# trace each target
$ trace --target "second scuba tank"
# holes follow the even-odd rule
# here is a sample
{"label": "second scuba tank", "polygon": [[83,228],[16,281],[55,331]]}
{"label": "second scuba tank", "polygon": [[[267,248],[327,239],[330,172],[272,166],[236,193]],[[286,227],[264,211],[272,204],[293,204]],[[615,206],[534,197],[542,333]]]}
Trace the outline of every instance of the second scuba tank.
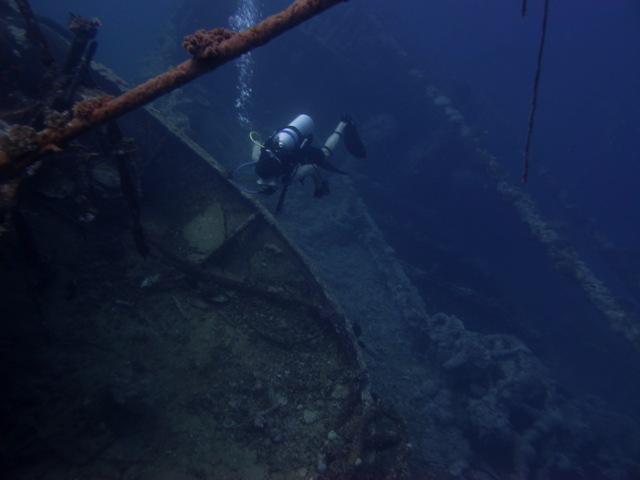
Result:
{"label": "second scuba tank", "polygon": [[277,132],[274,139],[277,147],[281,150],[292,151],[301,148],[311,138],[314,128],[314,123],[312,118],[305,114],[299,115],[285,127]]}

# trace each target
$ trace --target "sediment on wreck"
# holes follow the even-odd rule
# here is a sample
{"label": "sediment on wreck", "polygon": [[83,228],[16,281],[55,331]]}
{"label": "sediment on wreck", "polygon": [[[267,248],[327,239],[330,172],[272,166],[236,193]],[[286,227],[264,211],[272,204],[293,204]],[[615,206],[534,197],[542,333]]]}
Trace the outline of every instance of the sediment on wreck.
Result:
{"label": "sediment on wreck", "polygon": [[[412,446],[410,460],[412,478],[478,478],[542,475],[558,467],[567,475],[582,470],[585,460],[580,454],[587,438],[599,438],[600,445],[611,445],[621,424],[630,425],[622,430],[632,432],[637,422],[622,412],[601,411],[558,388],[536,349],[512,335],[481,334],[471,330],[480,322],[479,302],[485,301],[491,312],[505,315],[500,331],[517,331],[519,319],[508,308],[466,287],[465,280],[445,271],[447,255],[459,255],[456,251],[439,250],[435,238],[459,219],[436,217],[447,197],[433,199],[433,204],[407,205],[408,218],[399,207],[386,222],[390,206],[402,201],[402,191],[393,191],[390,197],[373,199],[371,211],[360,197],[364,191],[369,202],[373,196],[368,192],[381,190],[407,167],[398,157],[411,148],[416,157],[415,189],[427,190],[445,179],[437,173],[438,154],[443,154],[443,163],[463,169],[468,158],[462,154],[458,162],[435,148],[420,150],[421,142],[438,144],[439,140],[462,146],[453,153],[474,151],[473,130],[462,109],[437,88],[427,73],[409,69],[401,54],[401,49],[374,18],[362,23],[353,20],[367,15],[355,1],[340,14],[308,26],[290,43],[273,46],[274,52],[256,60],[254,123],[264,134],[281,125],[283,112],[297,111],[301,98],[314,118],[320,136],[337,121],[335,105],[356,105],[354,114],[371,149],[384,159],[384,166],[345,161],[352,178],[330,178],[331,195],[317,201],[305,188],[291,188],[289,202],[278,219],[289,236],[301,247],[350,318],[358,319],[374,391],[388,393],[407,422]],[[518,231],[525,240],[531,235],[513,207],[497,195],[497,182],[486,174],[486,159],[471,159],[468,169],[478,178],[462,179],[482,187],[472,191],[481,206],[486,198],[496,199],[497,208],[482,211],[505,216],[505,232]],[[245,132],[235,129],[230,113],[216,109],[206,117],[210,124],[224,124],[230,140],[223,145],[207,143],[208,130],[203,128],[198,138],[231,168],[248,159],[250,151]],[[386,91],[408,91],[415,96],[416,109],[402,113],[418,115],[422,131],[402,136],[404,117],[396,118],[395,130],[389,104],[406,98],[377,99],[359,103],[362,77]],[[390,247],[392,221],[414,227],[401,232],[409,236],[421,234],[423,256],[433,260],[423,270],[413,269],[401,252]],[[473,305],[465,314],[434,315],[434,298],[441,292],[424,288],[425,279],[448,290],[452,305],[464,303]],[[181,113],[198,112],[208,91],[219,91],[219,83],[211,83],[181,94],[193,103],[179,105]],[[632,471],[636,449],[630,440],[619,455],[606,446],[601,449],[602,457],[614,456],[621,470]],[[289,58],[304,58],[300,44],[312,46],[312,61],[297,60],[294,67]],[[553,448],[528,455],[542,437]],[[207,10],[207,2],[187,2],[194,12]],[[611,428],[599,429],[601,416],[611,414]],[[289,94],[283,99],[272,86],[275,78]],[[191,24],[181,11],[180,31],[189,31]],[[309,91],[332,91],[332,103],[323,95],[308,95]],[[275,197],[264,199],[266,207],[276,209]],[[292,70],[297,74],[279,77],[272,72]],[[374,50],[376,56],[362,55],[361,47]],[[375,178],[370,169],[379,168],[384,176]],[[613,334],[594,311],[605,333]],[[263,107],[275,104],[279,107],[265,114]],[[329,76],[313,69],[321,63]],[[546,265],[547,255],[543,250],[538,260]],[[562,450],[565,464],[554,454]],[[562,412],[563,422],[558,422],[556,412]],[[606,469],[606,461],[593,468]],[[417,231],[423,220],[428,227]],[[201,128],[193,122],[191,132]],[[428,223],[434,216],[442,222]],[[586,301],[584,309],[593,311]]]}
{"label": "sediment on wreck", "polygon": [[[475,240],[464,222],[475,215],[481,223],[485,215],[500,215],[505,222],[501,235],[517,231],[523,246],[530,239],[540,263],[549,264],[550,275],[568,274],[569,288],[563,283],[597,325],[598,340],[622,352],[616,360],[622,371],[637,370],[637,319],[632,310],[625,312],[621,304],[542,213],[533,200],[496,167],[497,158],[487,152],[463,109],[435,85],[429,72],[412,67],[403,56],[402,46],[386,36],[369,35],[379,23],[372,17],[360,29],[342,30],[343,26],[364,12],[354,3],[343,16],[307,27],[310,35],[369,79],[386,72],[391,58],[395,80],[387,79],[387,90],[410,90],[416,109],[401,113],[410,118],[419,117],[427,139],[402,137],[403,119],[379,112],[377,105],[367,111],[371,116],[370,126],[365,126],[363,136],[383,152],[382,178],[364,175],[357,179],[358,190],[369,197],[375,219],[384,225],[383,232],[391,237],[391,224],[407,224],[400,232],[405,238],[416,237],[419,250],[413,257],[431,260],[416,270],[405,257],[399,266],[399,256],[381,241],[377,257],[383,260],[380,277],[392,270],[387,292],[408,308],[398,308],[385,322],[376,311],[384,301],[376,301],[368,314],[373,321],[363,328],[365,340],[386,354],[380,361],[370,360],[374,386],[377,377],[387,391],[397,392],[399,408],[410,421],[410,431],[420,446],[412,452],[423,460],[447,469],[455,477],[465,471],[470,475],[480,466],[499,476],[512,474],[524,478],[538,468],[541,473],[553,469],[553,453],[536,451],[537,458],[525,456],[530,440],[544,434],[547,441],[561,442],[570,461],[566,468],[580,471],[588,460],[579,454],[584,437],[580,430],[581,421],[589,425],[587,436],[615,436],[618,426],[628,421],[630,436],[638,421],[633,412],[617,411],[615,402],[599,411],[578,395],[567,397],[553,385],[551,373],[542,368],[540,350],[529,344],[533,335],[520,342],[510,335],[482,335],[471,331],[479,309],[474,297],[482,297],[462,282],[464,273],[452,267],[460,277],[447,286],[452,308],[467,300],[472,306],[465,315],[426,315],[436,310],[429,300],[440,295],[439,287],[446,281],[437,277],[451,275],[446,269],[446,255],[466,256],[465,250],[439,250],[438,240],[446,242],[445,230],[470,237],[464,243],[473,248]],[[347,240],[350,234],[359,235],[359,243],[368,243],[374,235],[362,234],[366,222],[355,199],[341,198],[342,204],[329,212],[292,212],[288,229],[316,262],[332,266],[324,270],[336,292],[343,292],[349,280],[358,285],[376,274],[358,265],[364,262],[363,247]],[[501,384],[505,392],[523,389],[546,398],[538,402],[527,423],[505,427],[509,412],[521,412],[520,400],[501,398],[494,389]],[[402,194],[401,188],[428,190],[447,179],[435,164],[439,162],[468,176],[440,197],[424,195],[425,205],[415,205],[416,196]],[[566,350],[582,342],[577,337],[584,326],[567,320],[554,348],[566,361]],[[622,472],[636,472],[636,446],[633,440],[626,443],[617,461]],[[487,371],[512,361],[522,364],[522,376],[505,374],[491,380]],[[491,314],[502,313],[507,318],[498,331],[518,331],[516,312],[502,312],[492,303]],[[466,211],[452,209],[445,201],[447,192],[455,195],[456,202],[468,191],[470,199]],[[595,363],[608,363],[613,355],[608,351],[598,352],[602,346],[586,345],[586,357],[600,355]],[[327,226],[307,235],[306,225],[327,215]],[[379,191],[404,173],[416,180],[391,185],[385,198]],[[363,45],[370,49],[375,45],[376,57],[356,61]],[[598,427],[606,409],[612,417],[611,429]],[[554,411],[568,412],[565,424],[554,422]],[[409,151],[406,164],[398,162],[398,146]],[[593,379],[594,370],[580,364],[576,370]],[[332,231],[331,224],[337,229],[333,240],[322,237],[322,231]],[[338,295],[344,304],[359,291],[349,290],[348,294]],[[391,344],[399,344],[402,353],[389,354]],[[449,142],[457,148],[438,149],[438,142]],[[491,195],[498,200],[487,208],[483,200]],[[422,281],[420,293],[407,287]],[[616,455],[604,445],[602,456]],[[513,259],[515,265],[525,264],[525,257]],[[626,358],[635,359],[634,368],[623,362]],[[461,219],[451,219],[451,211],[461,213]],[[566,346],[566,334],[571,337],[571,346]],[[407,96],[392,97],[401,103]],[[389,158],[394,158],[393,169],[388,166]],[[593,468],[607,469],[605,462]],[[474,258],[485,260],[476,250]],[[531,290],[531,299],[541,293]],[[601,445],[610,444],[610,440],[601,440]],[[414,203],[401,203],[405,198]]]}
{"label": "sediment on wreck", "polygon": [[[6,380],[0,423],[14,441],[2,446],[1,469],[7,478],[59,478],[63,476],[90,478],[273,478],[402,478],[407,447],[404,423],[388,405],[371,397],[367,370],[349,322],[301,254],[281,231],[269,213],[230,184],[215,160],[152,109],[138,109],[117,124],[122,134],[135,140],[135,156],[118,134],[111,135],[111,148],[99,149],[100,135],[84,137],[53,156],[22,182],[17,217],[22,242],[12,234],[0,237],[0,285],[2,293],[2,374]],[[151,251],[144,260],[129,233],[127,193],[133,189],[140,191],[138,218]],[[120,82],[103,67],[93,71],[97,90],[80,89],[79,95],[118,96]],[[127,188],[118,172],[117,155],[126,155],[136,176]]]}

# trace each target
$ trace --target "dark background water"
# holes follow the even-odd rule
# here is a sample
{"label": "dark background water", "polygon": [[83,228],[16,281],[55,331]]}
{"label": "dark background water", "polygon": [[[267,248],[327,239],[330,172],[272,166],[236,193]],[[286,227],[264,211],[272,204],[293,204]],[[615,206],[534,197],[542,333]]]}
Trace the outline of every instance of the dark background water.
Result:
{"label": "dark background water", "polygon": [[70,13],[90,17],[98,17],[102,22],[99,38],[99,47],[95,59],[110,66],[126,79],[132,80],[141,79],[141,71],[148,55],[156,50],[169,24],[169,7],[176,4],[175,0],[140,1],[114,0],[109,2],[74,0],[51,1],[45,0],[37,0],[30,3],[36,13],[53,19],[65,26]]}
{"label": "dark background water", "polygon": [[[610,238],[622,247],[634,249],[640,240],[637,186],[640,175],[640,126],[637,120],[640,108],[640,8],[634,0],[591,1],[581,3],[552,1],[536,134],[534,138],[534,168],[548,168],[556,182],[579,207],[585,216],[593,217]],[[519,14],[519,3],[505,0],[472,2],[391,2],[372,0],[367,2],[368,10],[380,16],[383,26],[400,39],[415,64],[421,64],[439,80],[440,85],[473,108],[490,147],[516,175],[519,171],[543,2],[530,2],[530,15],[523,20]],[[32,3],[38,12],[64,22],[68,11],[104,19],[98,59],[112,66],[126,78],[140,79],[140,65],[159,42],[169,22],[169,9],[177,0],[92,2],[73,0],[54,2],[37,0]],[[263,2],[265,12],[274,10],[287,2]],[[211,25],[209,19],[202,17],[202,28]]]}
{"label": "dark background water", "polygon": [[[634,249],[638,242],[640,214],[637,197],[639,173],[640,131],[636,120],[640,106],[640,93],[637,86],[640,82],[640,8],[636,2],[619,0],[600,2],[594,0],[580,3],[551,1],[549,26],[534,147],[534,162],[549,169],[556,180],[588,215],[595,217],[604,230],[621,245]],[[403,38],[412,55],[424,58],[426,65],[442,79],[441,84],[466,90],[471,100],[483,110],[480,114],[486,125],[488,144],[516,173],[520,167],[520,154],[528,110],[532,76],[540,26],[542,2],[530,2],[530,15],[523,20],[519,14],[519,2],[501,1],[457,2],[404,2],[404,9],[398,4],[375,0],[371,4],[384,11],[388,26]]]}
{"label": "dark background water", "polygon": [[[461,1],[404,1],[366,0],[366,9],[355,0],[348,4],[360,9],[343,23],[341,5],[313,23],[319,36],[333,24],[354,30],[349,49],[343,51],[330,40],[313,43],[297,30],[255,52],[254,92],[250,112],[254,127],[265,133],[302,111],[312,113],[321,132],[329,132],[341,112],[350,110],[364,127],[378,117],[390,119],[381,141],[372,140],[368,164],[350,165],[361,193],[433,312],[443,311],[461,316],[470,329],[490,333],[516,334],[550,367],[561,384],[575,392],[605,396],[615,407],[635,414],[640,387],[640,357],[627,341],[611,331],[607,320],[590,304],[574,279],[558,271],[542,245],[534,239],[513,208],[500,197],[474,153],[424,99],[424,86],[410,82],[409,69],[418,69],[460,109],[482,145],[493,153],[509,178],[518,186],[543,2],[530,0],[530,15],[521,19],[519,3],[505,0]],[[640,211],[637,192],[640,173],[640,6],[633,0],[571,2],[552,0],[537,122],[533,140],[531,181],[524,189],[533,196],[540,211],[630,312],[637,312],[640,295]],[[103,19],[98,58],[131,82],[142,79],[159,47],[195,29],[226,25],[237,4],[232,0],[205,4],[178,0],[113,2],[33,0],[33,8],[64,23],[68,11]],[[225,164],[240,164],[232,144],[218,141],[222,134],[208,103],[189,105],[190,134]],[[189,87],[191,94],[207,97],[232,117],[237,71],[230,65]],[[398,47],[383,52],[367,49],[367,41],[358,42],[354,37],[381,37],[390,33]],[[378,31],[358,32],[358,14],[374,17]],[[260,2],[263,14],[274,12],[289,2],[277,0]],[[247,135],[245,126],[226,125],[225,135]],[[164,58],[174,63],[187,57],[178,47]],[[474,293],[461,298],[452,294],[456,289]]]}

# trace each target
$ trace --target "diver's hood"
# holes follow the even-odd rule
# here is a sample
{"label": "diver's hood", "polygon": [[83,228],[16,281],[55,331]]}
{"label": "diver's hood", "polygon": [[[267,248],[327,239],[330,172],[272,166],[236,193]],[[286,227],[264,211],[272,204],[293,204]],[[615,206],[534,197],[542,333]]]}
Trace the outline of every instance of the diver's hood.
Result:
{"label": "diver's hood", "polygon": [[280,176],[285,173],[283,164],[275,154],[269,150],[265,149],[260,156],[259,160],[255,164],[255,172],[258,177],[265,180],[278,178]]}

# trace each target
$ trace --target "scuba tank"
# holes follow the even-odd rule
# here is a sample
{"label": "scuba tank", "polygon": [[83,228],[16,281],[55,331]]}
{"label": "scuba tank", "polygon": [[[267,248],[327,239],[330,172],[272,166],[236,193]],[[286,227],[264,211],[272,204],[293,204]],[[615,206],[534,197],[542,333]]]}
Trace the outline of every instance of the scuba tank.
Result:
{"label": "scuba tank", "polygon": [[255,165],[255,174],[263,181],[270,181],[277,177],[287,181],[286,177],[292,173],[296,165],[298,153],[301,150],[311,142],[314,127],[314,123],[311,117],[305,114],[301,114],[296,117],[286,126],[276,131],[260,148]]}
{"label": "scuba tank", "polygon": [[301,150],[311,142],[314,127],[314,123],[311,117],[305,114],[301,114],[296,117],[286,126],[278,130],[266,141],[264,145],[258,145],[260,150],[254,150],[255,164],[255,171],[258,177],[264,180],[275,177],[279,177],[291,173],[295,165],[297,152]]}
{"label": "scuba tank", "polygon": [[314,128],[314,123],[312,118],[304,113],[295,118],[285,127],[275,133],[273,137],[273,146],[282,151],[291,152],[303,148],[311,139]]}

